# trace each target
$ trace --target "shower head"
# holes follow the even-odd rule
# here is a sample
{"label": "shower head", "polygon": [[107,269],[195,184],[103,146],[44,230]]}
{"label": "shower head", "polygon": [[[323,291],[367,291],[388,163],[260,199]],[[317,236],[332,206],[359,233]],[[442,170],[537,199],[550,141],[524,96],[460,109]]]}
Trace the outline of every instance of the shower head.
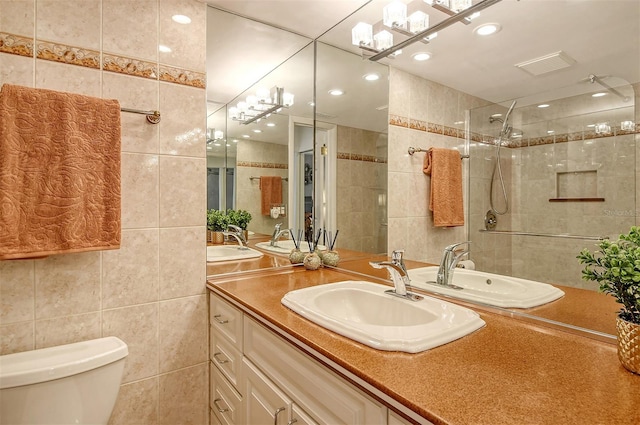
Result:
{"label": "shower head", "polygon": [[500,133],[500,137],[505,137],[509,136],[510,132],[511,132],[512,128],[508,123],[509,118],[517,102],[518,101],[514,100],[505,116],[503,123],[502,129]]}
{"label": "shower head", "polygon": [[498,117],[490,116],[489,118],[489,122],[492,123],[496,121],[501,122],[499,123],[504,123],[504,120]]}

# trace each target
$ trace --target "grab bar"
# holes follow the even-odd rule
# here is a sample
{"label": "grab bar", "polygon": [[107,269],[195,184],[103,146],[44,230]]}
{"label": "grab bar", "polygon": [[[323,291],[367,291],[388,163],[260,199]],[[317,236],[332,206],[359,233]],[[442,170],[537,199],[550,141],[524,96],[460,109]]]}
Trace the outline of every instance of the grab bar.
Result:
{"label": "grab bar", "polygon": [[521,236],[551,237],[554,238],[576,239],[589,240],[594,240],[598,241],[610,238],[607,236],[586,236],[566,234],[559,234],[537,233],[530,232],[508,231],[491,230],[483,229],[478,230],[481,232],[496,234],[514,235]]}

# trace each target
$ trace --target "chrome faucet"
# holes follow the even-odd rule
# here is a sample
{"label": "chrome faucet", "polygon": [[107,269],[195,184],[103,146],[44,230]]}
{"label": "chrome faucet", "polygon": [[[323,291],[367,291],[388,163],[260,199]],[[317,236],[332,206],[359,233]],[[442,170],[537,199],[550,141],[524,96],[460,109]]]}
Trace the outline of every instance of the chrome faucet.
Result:
{"label": "chrome faucet", "polygon": [[240,227],[233,225],[228,225],[227,231],[222,231],[223,235],[235,238],[237,241],[240,249],[249,249],[245,245],[247,242],[243,235],[243,231]]}
{"label": "chrome faucet", "polygon": [[282,224],[283,223],[279,223],[275,225],[274,231],[270,240],[270,246],[278,246],[277,243],[280,238],[283,234],[287,234],[291,235],[289,229],[285,229],[281,230],[280,228]]}
{"label": "chrome faucet", "polygon": [[373,268],[380,269],[385,268],[388,270],[390,277],[394,284],[394,290],[384,291],[389,294],[414,301],[422,300],[420,299],[424,298],[420,296],[408,291],[407,288],[410,288],[410,280],[403,259],[404,250],[394,250],[392,253],[392,261],[370,262],[369,263]]}
{"label": "chrome faucet", "polygon": [[[469,246],[472,241],[467,241],[458,243],[447,246],[444,250],[442,259],[438,270],[436,283],[445,286],[456,286],[451,284],[453,275],[454,269],[463,256],[469,254]],[[467,244],[467,249],[456,250],[459,246]]]}

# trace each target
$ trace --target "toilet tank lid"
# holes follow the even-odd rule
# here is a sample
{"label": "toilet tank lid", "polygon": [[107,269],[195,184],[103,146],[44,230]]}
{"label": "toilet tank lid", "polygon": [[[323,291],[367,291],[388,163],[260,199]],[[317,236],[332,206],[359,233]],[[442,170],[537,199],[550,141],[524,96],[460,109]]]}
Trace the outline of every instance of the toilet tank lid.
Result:
{"label": "toilet tank lid", "polygon": [[128,355],[128,347],[123,341],[115,337],[107,337],[64,345],[0,356],[0,389],[4,389],[59,379],[97,368],[122,359]]}

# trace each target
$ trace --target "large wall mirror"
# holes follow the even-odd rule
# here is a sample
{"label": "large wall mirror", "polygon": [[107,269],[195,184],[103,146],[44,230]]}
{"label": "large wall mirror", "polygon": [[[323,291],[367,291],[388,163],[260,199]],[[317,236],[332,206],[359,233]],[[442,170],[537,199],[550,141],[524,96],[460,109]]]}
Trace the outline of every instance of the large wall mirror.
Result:
{"label": "large wall mirror", "polygon": [[[233,91],[224,80],[209,85],[211,151],[216,150],[216,133],[224,138],[223,153],[209,155],[210,168],[218,168],[219,205],[248,209],[254,216],[250,230],[269,235],[278,221],[291,228],[304,228],[306,214],[314,210],[312,227],[339,230],[338,247],[365,253],[383,254],[402,245],[391,241],[387,225],[394,219],[418,223],[417,209],[407,204],[393,207],[406,215],[388,218],[391,200],[403,195],[405,203],[424,195],[410,190],[393,195],[387,186],[393,183],[391,163],[416,182],[424,180],[418,160],[410,160],[403,143],[416,143],[419,148],[446,144],[450,135],[404,127],[403,140],[391,138],[390,114],[421,120],[437,129],[443,126],[461,135],[453,145],[471,156],[465,163],[467,225],[461,232],[435,231],[424,224],[404,243],[425,246],[429,255],[408,255],[409,260],[435,263],[446,244],[472,239],[472,257],[478,269],[584,289],[575,255],[583,247],[594,247],[591,237],[618,235],[637,221],[637,148],[639,115],[637,105],[639,83],[638,70],[629,72],[617,57],[638,39],[638,22],[621,26],[629,36],[614,44],[608,62],[615,64],[616,72],[599,72],[608,67],[596,60],[579,62],[571,69],[536,78],[511,72],[523,51],[520,47],[539,37],[539,22],[545,22],[545,32],[563,31],[564,14],[579,13],[582,19],[602,15],[601,25],[616,27],[616,14],[602,14],[603,1],[571,9],[564,1],[555,2],[541,19],[514,20],[516,16],[538,16],[541,9],[530,2],[501,2],[482,12],[484,21],[511,22],[518,31],[507,28],[492,41],[479,39],[461,25],[445,29],[438,38],[455,44],[448,50],[444,41],[427,45],[439,63],[411,64],[411,46],[394,60],[368,61],[357,47],[350,45],[350,28],[361,20],[375,22],[383,3],[369,2],[315,41],[210,7],[209,28],[221,43],[217,46],[209,40],[209,48],[216,50],[214,62],[237,73],[256,71],[251,83]],[[229,119],[229,109],[261,88],[281,87],[294,95],[293,104],[272,118],[275,127],[261,127],[267,123],[245,125]],[[509,120],[513,138],[503,145],[500,158],[510,204],[509,213],[499,217],[496,229],[485,229],[496,146],[495,137],[502,123],[488,120],[494,114],[505,114],[514,99],[518,101]],[[603,310],[587,304],[567,314],[561,302],[523,313],[611,334],[612,328],[598,328],[591,316],[607,310],[613,327],[616,307],[611,298],[602,295]],[[288,179],[283,190],[284,215],[275,218],[258,213],[258,181],[251,177],[275,175]],[[239,58],[243,43],[264,43],[261,57]],[[474,70],[456,84],[450,82],[460,68]],[[595,109],[592,95],[603,90],[609,94]],[[587,78],[591,74],[623,96],[619,96]],[[571,45],[578,56],[594,49]],[[257,69],[277,55],[279,59],[261,71]],[[270,139],[274,129],[286,129],[286,133]],[[412,108],[421,109],[424,117],[411,116]],[[389,87],[404,87],[406,91],[389,93]],[[377,74],[379,80],[366,80],[368,74]],[[403,104],[393,112],[386,107]],[[333,90],[342,90],[342,95],[329,94]],[[569,200],[565,198],[584,198],[592,201]],[[575,68],[583,78],[574,78]],[[494,191],[502,190],[494,180]],[[277,42],[265,42],[273,35]],[[547,102],[551,108],[537,108]]]}

